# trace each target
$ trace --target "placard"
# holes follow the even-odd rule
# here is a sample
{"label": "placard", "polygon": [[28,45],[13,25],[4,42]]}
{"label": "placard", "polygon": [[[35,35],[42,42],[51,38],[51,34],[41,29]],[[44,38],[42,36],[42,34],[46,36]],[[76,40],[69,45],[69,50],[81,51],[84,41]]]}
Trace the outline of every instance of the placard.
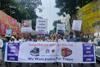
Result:
{"label": "placard", "polygon": [[41,18],[37,18],[36,23],[36,30],[37,34],[47,34],[47,26],[48,22],[47,19]]}
{"label": "placard", "polygon": [[73,30],[77,31],[81,31],[82,20],[73,20],[72,29]]}
{"label": "placard", "polygon": [[56,29],[57,34],[61,34],[64,35],[65,31],[65,24],[57,24],[57,31]]}
{"label": "placard", "polygon": [[22,23],[21,32],[24,33],[31,33],[33,31],[32,26],[32,20],[23,20]]}

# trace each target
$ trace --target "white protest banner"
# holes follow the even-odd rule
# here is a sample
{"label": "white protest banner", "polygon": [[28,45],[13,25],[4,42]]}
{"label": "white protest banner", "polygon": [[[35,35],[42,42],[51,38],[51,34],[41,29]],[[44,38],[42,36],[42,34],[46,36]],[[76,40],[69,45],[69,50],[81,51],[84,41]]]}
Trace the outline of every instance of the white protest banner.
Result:
{"label": "white protest banner", "polygon": [[57,24],[57,33],[60,34],[64,34],[65,32],[65,24]]}
{"label": "white protest banner", "polygon": [[82,21],[83,20],[73,20],[72,29],[73,30],[77,31],[81,31]]}
{"label": "white protest banner", "polygon": [[21,32],[24,33],[31,33],[33,31],[32,26],[32,20],[23,20],[22,23]]}
{"label": "white protest banner", "polygon": [[37,34],[47,34],[47,27],[48,23],[47,19],[41,18],[37,18],[36,23],[36,30]]}
{"label": "white protest banner", "polygon": [[20,43],[8,43],[7,47],[6,48],[5,57],[5,61],[8,62],[18,62],[25,63],[23,62],[28,63],[51,63],[55,62],[68,63],[96,63],[95,53],[94,49],[95,50],[94,46],[90,43],[74,42],[33,42],[27,41],[29,42],[23,42],[19,44]]}

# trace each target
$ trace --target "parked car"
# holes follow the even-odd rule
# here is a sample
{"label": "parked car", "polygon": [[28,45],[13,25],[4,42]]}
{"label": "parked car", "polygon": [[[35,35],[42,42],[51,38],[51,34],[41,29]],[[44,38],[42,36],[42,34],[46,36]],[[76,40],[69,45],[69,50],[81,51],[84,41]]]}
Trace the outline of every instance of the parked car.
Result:
{"label": "parked car", "polygon": [[100,60],[100,38],[97,39],[95,45],[96,43],[96,51],[95,49],[96,54],[96,58],[99,62]]}

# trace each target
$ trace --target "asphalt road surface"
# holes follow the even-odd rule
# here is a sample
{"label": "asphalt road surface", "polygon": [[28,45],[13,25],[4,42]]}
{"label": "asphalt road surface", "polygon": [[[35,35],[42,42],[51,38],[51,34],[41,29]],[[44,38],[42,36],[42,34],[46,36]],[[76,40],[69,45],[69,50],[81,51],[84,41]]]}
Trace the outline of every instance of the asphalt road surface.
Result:
{"label": "asphalt road surface", "polygon": [[[12,67],[61,67],[63,66],[59,63],[58,64],[56,63],[50,64],[52,63],[48,64],[22,64],[22,66],[21,65],[20,63],[20,65],[15,63],[12,63],[11,66],[8,67]],[[89,64],[83,64],[85,65],[79,64],[74,64],[71,66],[71,64],[64,64],[64,66],[63,67],[94,67],[93,65]],[[99,67],[100,67],[100,62],[97,62],[95,65],[95,67]],[[0,67],[7,67],[5,63],[4,63],[0,65]]]}

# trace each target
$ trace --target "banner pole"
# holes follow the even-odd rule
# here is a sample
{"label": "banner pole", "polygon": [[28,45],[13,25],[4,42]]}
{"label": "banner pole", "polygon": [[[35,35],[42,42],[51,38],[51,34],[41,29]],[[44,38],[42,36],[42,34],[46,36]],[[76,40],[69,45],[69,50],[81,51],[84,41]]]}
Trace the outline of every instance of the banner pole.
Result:
{"label": "banner pole", "polygon": [[32,65],[33,64],[29,63],[29,67],[32,67]]}
{"label": "banner pole", "polygon": [[61,63],[61,67],[64,67],[64,65],[65,64]]}
{"label": "banner pole", "polygon": [[71,67],[74,67],[74,64],[71,64]]}

